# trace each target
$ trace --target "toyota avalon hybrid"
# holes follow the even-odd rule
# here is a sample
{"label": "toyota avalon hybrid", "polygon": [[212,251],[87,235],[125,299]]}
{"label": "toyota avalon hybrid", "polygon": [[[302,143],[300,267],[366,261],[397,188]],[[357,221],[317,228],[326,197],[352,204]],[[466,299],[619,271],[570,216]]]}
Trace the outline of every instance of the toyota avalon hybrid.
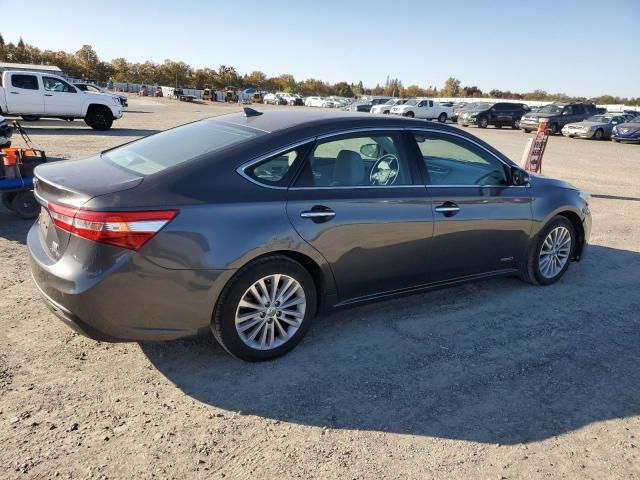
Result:
{"label": "toyota avalon hybrid", "polygon": [[301,340],[318,312],[497,275],[516,275],[533,284],[549,285],[561,278],[571,262],[582,258],[591,228],[588,197],[566,182],[528,174],[500,152],[474,136],[445,125],[393,116],[345,113],[277,111],[262,113],[246,108],[245,112],[195,122],[108,150],[88,159],[38,166],[35,193],[42,207],[39,219],[27,235],[32,275],[45,303],[64,322],[82,334],[102,341],[140,341],[178,339],[210,331],[230,354],[248,361],[270,360],[287,352]]}

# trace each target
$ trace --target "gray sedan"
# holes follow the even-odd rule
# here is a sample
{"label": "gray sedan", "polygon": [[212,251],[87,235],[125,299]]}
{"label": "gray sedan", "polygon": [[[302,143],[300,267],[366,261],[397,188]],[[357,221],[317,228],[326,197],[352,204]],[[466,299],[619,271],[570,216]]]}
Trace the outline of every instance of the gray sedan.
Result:
{"label": "gray sedan", "polygon": [[393,116],[325,112],[257,111],[247,109],[242,113],[201,120],[106,151],[89,159],[38,166],[35,193],[42,206],[40,217],[27,236],[32,275],[44,301],[61,320],[84,335],[104,341],[137,341],[185,338],[210,331],[228,352],[249,362],[271,359],[286,353],[301,340],[317,313],[498,275],[516,275],[535,285],[550,285],[561,278],[571,262],[582,258],[592,225],[587,196],[563,181],[531,175],[485,142],[456,128]]}
{"label": "gray sedan", "polygon": [[562,129],[562,135],[569,137],[574,137],[594,139],[596,140],[607,139],[611,137],[612,130],[615,125],[621,124],[625,121],[624,117],[612,115],[603,114],[599,115],[595,115],[587,119],[580,122],[572,123],[565,125]]}

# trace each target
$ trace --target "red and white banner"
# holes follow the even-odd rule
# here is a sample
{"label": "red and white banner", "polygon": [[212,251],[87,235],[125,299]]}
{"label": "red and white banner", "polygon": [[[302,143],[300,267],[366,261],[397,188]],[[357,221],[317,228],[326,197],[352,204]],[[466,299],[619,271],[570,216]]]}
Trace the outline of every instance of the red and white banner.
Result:
{"label": "red and white banner", "polygon": [[547,123],[545,122],[539,124],[538,130],[533,138],[529,140],[523,156],[525,170],[535,173],[541,173],[542,167],[542,160],[548,139],[549,135],[547,128]]}

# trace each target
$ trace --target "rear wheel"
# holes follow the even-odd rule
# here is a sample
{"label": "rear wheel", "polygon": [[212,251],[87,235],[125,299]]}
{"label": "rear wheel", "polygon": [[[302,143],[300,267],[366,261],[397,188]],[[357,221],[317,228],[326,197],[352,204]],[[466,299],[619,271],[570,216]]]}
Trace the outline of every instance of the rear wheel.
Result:
{"label": "rear wheel", "polygon": [[438,122],[443,123],[445,123],[447,119],[447,114],[443,112],[438,116]]}
{"label": "rear wheel", "polygon": [[16,192],[7,192],[2,194],[2,203],[7,210],[11,210],[13,209],[12,204],[14,198],[16,194]]}
{"label": "rear wheel", "polygon": [[212,325],[213,334],[220,344],[232,355],[245,361],[263,361],[273,359],[285,354],[298,344],[308,329],[315,315],[317,300],[314,281],[306,269],[297,262],[285,256],[277,255],[262,258],[240,269],[225,288],[215,309]]}
{"label": "rear wheel", "polygon": [[110,129],[113,123],[113,116],[111,112],[107,107],[103,106],[93,106],[88,112],[84,121],[92,128],[99,131],[105,131]]}
{"label": "rear wheel", "polygon": [[40,206],[35,197],[32,191],[20,191],[15,194],[11,204],[11,209],[23,219],[32,219],[37,217],[40,210]]}
{"label": "rear wheel", "polygon": [[603,137],[604,133],[602,129],[597,129],[595,133],[594,134],[593,138],[596,140],[601,140]]}
{"label": "rear wheel", "polygon": [[536,238],[529,253],[526,264],[521,273],[521,278],[530,283],[538,285],[548,285],[554,283],[562,277],[568,268],[575,249],[575,231],[571,222],[565,216],[555,216],[547,225]]}

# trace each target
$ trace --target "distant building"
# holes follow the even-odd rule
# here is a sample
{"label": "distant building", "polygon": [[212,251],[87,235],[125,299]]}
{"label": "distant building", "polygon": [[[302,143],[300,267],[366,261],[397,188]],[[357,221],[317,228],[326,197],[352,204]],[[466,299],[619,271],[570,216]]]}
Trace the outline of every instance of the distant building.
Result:
{"label": "distant building", "polygon": [[27,64],[13,63],[4,63],[0,62],[0,73],[9,70],[14,70],[33,71],[58,75],[62,76],[63,74],[62,70],[59,67],[50,65]]}

